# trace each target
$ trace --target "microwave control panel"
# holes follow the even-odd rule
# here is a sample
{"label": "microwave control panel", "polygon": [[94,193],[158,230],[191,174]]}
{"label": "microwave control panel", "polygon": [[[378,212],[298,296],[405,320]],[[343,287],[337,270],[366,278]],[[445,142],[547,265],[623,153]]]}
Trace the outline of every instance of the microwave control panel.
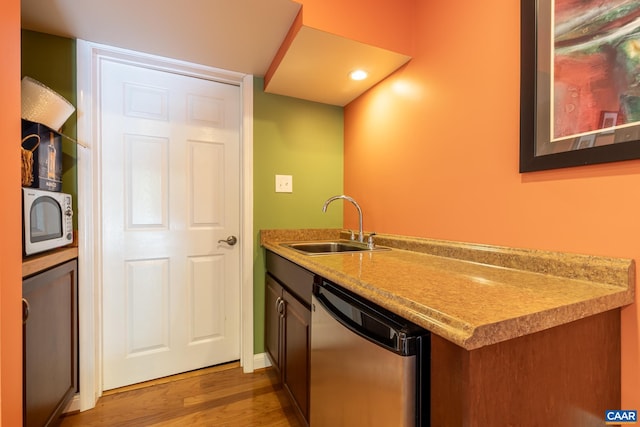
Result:
{"label": "microwave control panel", "polygon": [[64,229],[66,233],[66,237],[71,243],[73,240],[73,218],[72,199],[70,195],[64,196],[64,204],[63,208],[65,219],[65,225]]}

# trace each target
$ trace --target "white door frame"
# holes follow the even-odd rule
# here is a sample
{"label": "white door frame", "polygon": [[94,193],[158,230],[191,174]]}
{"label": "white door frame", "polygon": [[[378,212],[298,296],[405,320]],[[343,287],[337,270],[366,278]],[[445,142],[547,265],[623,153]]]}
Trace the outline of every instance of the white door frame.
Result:
{"label": "white door frame", "polygon": [[97,107],[100,76],[100,61],[108,59],[168,72],[237,85],[241,88],[241,186],[240,285],[241,337],[240,362],[245,372],[252,372],[254,368],[253,339],[253,76],[126,50],[85,41],[77,40],[77,65],[78,121],[77,126],[78,140],[84,147],[79,146],[77,155],[79,272],[78,312],[79,318],[79,377],[80,392],[78,409],[83,411],[94,407],[102,392],[102,291],[101,271],[102,267],[100,201],[100,120]]}

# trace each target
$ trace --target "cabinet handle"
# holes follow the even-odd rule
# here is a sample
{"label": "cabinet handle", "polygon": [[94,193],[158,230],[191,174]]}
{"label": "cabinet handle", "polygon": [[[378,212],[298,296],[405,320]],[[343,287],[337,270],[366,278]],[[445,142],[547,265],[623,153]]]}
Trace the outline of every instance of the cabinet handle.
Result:
{"label": "cabinet handle", "polygon": [[280,314],[279,307],[280,303],[282,299],[281,297],[278,297],[275,302],[275,309],[278,314]]}
{"label": "cabinet handle", "polygon": [[24,298],[22,298],[23,314],[23,324],[25,324],[29,316],[30,310],[30,306],[28,300]]}
{"label": "cabinet handle", "polygon": [[285,312],[284,313],[285,307],[285,303],[284,299],[280,298],[280,302],[278,304],[277,308],[277,312],[282,316],[284,316]]}

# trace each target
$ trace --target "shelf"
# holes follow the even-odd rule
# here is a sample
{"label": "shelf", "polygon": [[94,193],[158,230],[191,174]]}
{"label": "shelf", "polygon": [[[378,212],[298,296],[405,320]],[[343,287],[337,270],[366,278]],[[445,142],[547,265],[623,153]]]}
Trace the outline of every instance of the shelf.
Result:
{"label": "shelf", "polygon": [[78,246],[68,246],[23,258],[22,267],[22,276],[23,278],[27,277],[54,266],[78,257]]}

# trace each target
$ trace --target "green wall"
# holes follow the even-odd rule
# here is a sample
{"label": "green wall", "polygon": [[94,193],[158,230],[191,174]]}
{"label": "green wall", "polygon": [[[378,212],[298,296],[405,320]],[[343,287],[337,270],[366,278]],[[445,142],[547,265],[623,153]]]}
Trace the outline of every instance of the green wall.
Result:
{"label": "green wall", "polygon": [[[32,31],[23,30],[21,34],[21,53],[22,57],[21,66],[21,77],[29,76],[51,88],[62,96],[75,106],[77,106],[76,88],[76,44],[75,40]],[[62,191],[73,195],[73,211],[77,213],[77,170],[76,166],[77,152],[77,145],[66,138],[62,138],[63,164],[63,173],[62,177],[63,183]],[[62,133],[75,139],[77,135],[76,122],[76,113],[74,112],[62,128]],[[74,229],[77,229],[77,215],[74,215]]]}
{"label": "green wall", "polygon": [[[259,230],[264,229],[295,228],[341,228],[343,223],[342,204],[335,204],[324,214],[321,209],[325,199],[343,192],[343,108],[263,92],[264,79],[255,77],[254,84],[254,331],[254,353],[264,353],[264,251],[259,244]],[[292,193],[275,193],[275,174],[293,176]]]}

